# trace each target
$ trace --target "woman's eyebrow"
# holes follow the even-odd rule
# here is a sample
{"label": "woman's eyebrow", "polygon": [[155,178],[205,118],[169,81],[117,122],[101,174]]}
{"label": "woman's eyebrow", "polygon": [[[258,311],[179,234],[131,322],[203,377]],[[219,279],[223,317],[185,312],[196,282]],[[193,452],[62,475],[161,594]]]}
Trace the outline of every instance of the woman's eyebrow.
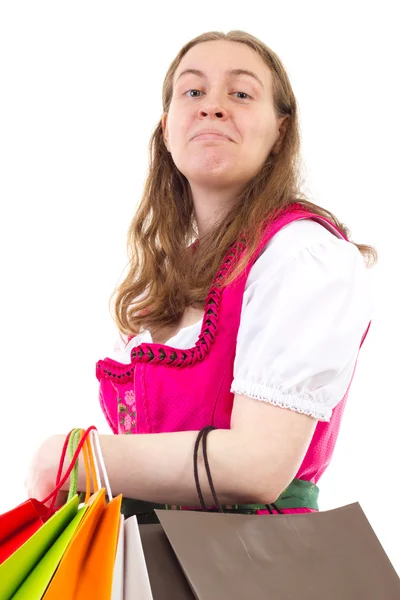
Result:
{"label": "woman's eyebrow", "polygon": [[[230,76],[247,75],[255,79],[261,86],[264,90],[264,86],[260,78],[253,72],[249,70],[245,69],[233,69],[226,71],[226,76]],[[206,74],[200,70],[188,68],[182,71],[178,76],[176,81],[185,74],[191,73],[198,76],[203,78],[207,78]]]}

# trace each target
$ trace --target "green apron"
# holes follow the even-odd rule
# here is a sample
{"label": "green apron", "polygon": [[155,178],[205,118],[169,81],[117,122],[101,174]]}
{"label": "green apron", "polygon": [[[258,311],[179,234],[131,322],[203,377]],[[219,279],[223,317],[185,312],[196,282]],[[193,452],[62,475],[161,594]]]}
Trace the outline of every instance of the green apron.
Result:
{"label": "green apron", "polygon": [[[275,506],[282,510],[289,508],[307,508],[319,510],[318,503],[319,490],[318,486],[308,481],[295,478],[272,505],[268,505],[272,508]],[[159,523],[158,519],[153,509],[172,510],[172,505],[159,504],[142,501],[130,498],[123,497],[122,502],[121,513],[127,518],[136,514],[139,524],[148,523]],[[267,505],[263,504],[239,504],[233,505],[223,506],[224,512],[228,513],[247,514],[255,514],[257,510],[267,510]],[[208,512],[216,512],[217,509],[213,508]],[[181,510],[180,506],[174,508]],[[195,510],[202,510],[199,508]]]}

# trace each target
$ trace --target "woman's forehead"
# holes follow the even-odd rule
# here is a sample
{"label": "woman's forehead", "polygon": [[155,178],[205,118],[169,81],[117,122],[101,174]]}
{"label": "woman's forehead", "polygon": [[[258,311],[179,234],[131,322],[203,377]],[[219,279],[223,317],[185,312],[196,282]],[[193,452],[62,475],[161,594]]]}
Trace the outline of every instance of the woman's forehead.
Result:
{"label": "woman's forehead", "polygon": [[185,54],[176,70],[174,77],[175,83],[189,74],[193,74],[205,79],[215,77],[236,78],[242,75],[247,75],[255,81],[263,88],[269,87],[271,79],[271,73],[269,68],[258,54],[249,47],[244,44],[230,41],[217,40],[209,42],[203,42],[194,46]]}

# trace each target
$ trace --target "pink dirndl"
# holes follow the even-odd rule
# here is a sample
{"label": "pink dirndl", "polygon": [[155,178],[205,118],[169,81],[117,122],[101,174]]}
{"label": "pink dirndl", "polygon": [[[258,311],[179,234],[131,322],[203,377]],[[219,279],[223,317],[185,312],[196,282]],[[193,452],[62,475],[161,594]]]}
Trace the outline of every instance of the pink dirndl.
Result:
{"label": "pink dirndl", "polygon": [[[267,224],[256,252],[242,273],[233,283],[222,289],[219,284],[246,247],[239,242],[227,253],[209,291],[206,301],[201,332],[195,346],[189,349],[180,349],[157,343],[142,343],[131,350],[131,364],[122,364],[110,358],[98,361],[96,365],[96,375],[100,383],[100,403],[112,431],[116,434],[135,434],[199,430],[208,425],[229,429],[234,396],[230,389],[232,381],[236,342],[240,321],[244,289],[249,271],[267,242],[285,225],[299,219],[315,219],[340,238],[344,237],[332,222],[303,208],[300,204],[294,203],[280,213],[275,220]],[[330,421],[319,421],[303,461],[295,477],[316,485],[331,461],[355,368],[345,395],[333,410]],[[314,508],[296,507],[283,509],[284,513],[296,513],[317,512]],[[368,332],[370,323],[359,343],[361,347]],[[271,514],[266,510],[259,510],[256,514]]]}

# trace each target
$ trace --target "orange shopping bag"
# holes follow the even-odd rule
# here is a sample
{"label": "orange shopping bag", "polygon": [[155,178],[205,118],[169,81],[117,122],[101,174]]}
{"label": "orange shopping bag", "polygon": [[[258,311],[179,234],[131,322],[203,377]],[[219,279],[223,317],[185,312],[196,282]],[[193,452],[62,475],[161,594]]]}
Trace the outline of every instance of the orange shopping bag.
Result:
{"label": "orange shopping bag", "polygon": [[91,430],[91,437],[93,445],[89,452],[92,471],[98,469],[96,454],[93,450],[95,445],[99,457],[110,502],[106,505],[105,488],[98,489],[97,482],[93,484],[95,491],[88,501],[89,507],[73,537],[44,596],[44,600],[80,600],[84,598],[96,598],[96,600],[109,600],[111,596],[113,574],[120,524],[120,514],[122,494],[113,499],[103,461],[99,444],[97,431]]}

